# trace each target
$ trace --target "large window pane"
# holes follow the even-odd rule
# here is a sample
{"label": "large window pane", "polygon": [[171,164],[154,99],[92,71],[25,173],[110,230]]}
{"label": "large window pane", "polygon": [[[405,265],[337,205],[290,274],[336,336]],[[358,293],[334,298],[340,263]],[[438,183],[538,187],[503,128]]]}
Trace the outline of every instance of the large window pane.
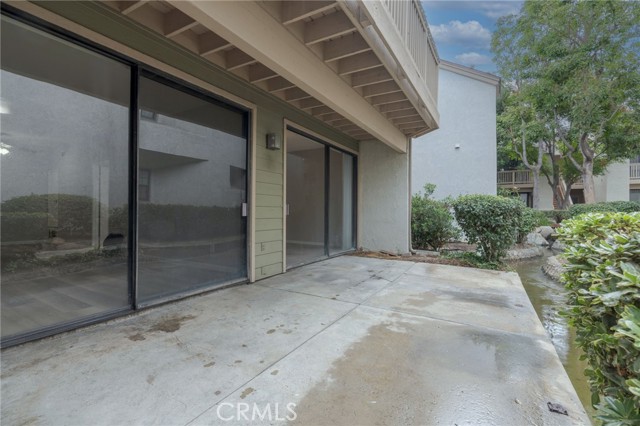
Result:
{"label": "large window pane", "polygon": [[353,249],[354,247],[353,223],[354,219],[353,198],[354,172],[353,168],[354,160],[351,155],[332,149],[331,148],[330,153],[329,212],[329,253],[333,254]]}
{"label": "large window pane", "polygon": [[143,77],[140,82],[139,102],[140,108],[138,173],[138,300],[143,303],[246,277],[246,220],[242,216],[242,204],[246,199],[246,114],[212,102],[169,86],[165,82]]}
{"label": "large window pane", "polygon": [[2,132],[0,149],[1,199],[1,310],[3,338],[85,319],[129,306],[127,277],[128,187],[128,109],[130,70],[127,66],[2,16],[1,36],[1,120]]}
{"label": "large window pane", "polygon": [[288,210],[287,223],[287,265],[290,267],[310,262],[326,255],[325,242],[325,146],[289,130],[287,136],[287,195]]}

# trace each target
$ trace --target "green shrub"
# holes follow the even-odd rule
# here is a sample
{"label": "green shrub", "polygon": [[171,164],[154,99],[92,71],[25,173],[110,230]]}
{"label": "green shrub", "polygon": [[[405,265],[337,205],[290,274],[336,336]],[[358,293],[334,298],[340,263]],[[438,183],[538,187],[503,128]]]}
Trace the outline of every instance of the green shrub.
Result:
{"label": "green shrub", "polygon": [[516,199],[490,195],[464,195],[453,201],[453,206],[456,220],[470,243],[477,243],[481,256],[488,262],[499,262],[509,248],[516,242],[517,230],[521,222],[522,211],[525,207],[520,201]]}
{"label": "green shrub", "polygon": [[0,214],[0,228],[2,232],[2,243],[13,242],[40,241],[49,239],[48,230],[49,216],[47,213],[35,212],[8,212],[2,211]]}
{"label": "green shrub", "polygon": [[545,215],[546,218],[558,224],[560,224],[563,220],[568,218],[568,210],[540,210],[541,213]]}
{"label": "green shrub", "polygon": [[549,220],[544,213],[534,209],[524,206],[517,229],[517,243],[524,243],[528,234],[536,228],[540,226],[545,226],[549,225]]}
{"label": "green shrub", "polygon": [[567,214],[568,218],[572,218],[585,213],[602,212],[640,212],[640,203],[633,201],[615,201],[613,202],[604,202],[589,204],[575,204],[570,207]]}
{"label": "green shrub", "polygon": [[412,238],[412,243],[413,247],[422,249],[429,248],[434,250],[438,250],[444,246],[447,242],[458,237],[460,233],[453,223],[453,217],[449,210],[448,206],[445,202],[429,199],[435,187],[427,183],[424,194],[417,194],[412,197],[412,214],[411,218]]}
{"label": "green shrub", "polygon": [[560,238],[567,246],[564,256],[567,262],[563,280],[568,291],[568,309],[565,314],[576,329],[576,342],[582,349],[589,364],[586,374],[591,388],[593,402],[597,409],[597,416],[607,424],[631,425],[640,423],[640,213],[593,213],[565,221],[558,231]]}
{"label": "green shrub", "polygon": [[93,227],[92,217],[94,210],[94,201],[93,197],[67,194],[44,194],[36,195],[31,195],[15,197],[3,202],[0,207],[2,214],[9,213],[19,213],[46,214],[50,215],[49,227],[55,229],[56,236],[68,239],[84,239],[91,238]]}
{"label": "green shrub", "polygon": [[518,189],[516,188],[507,188],[501,187],[497,189],[497,195],[500,196],[504,197],[517,198],[519,199],[520,195]]}

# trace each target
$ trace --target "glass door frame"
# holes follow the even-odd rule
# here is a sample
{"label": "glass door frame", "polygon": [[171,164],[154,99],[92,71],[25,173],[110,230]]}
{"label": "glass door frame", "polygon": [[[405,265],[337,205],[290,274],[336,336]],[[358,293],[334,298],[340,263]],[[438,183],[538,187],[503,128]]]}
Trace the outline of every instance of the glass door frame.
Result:
{"label": "glass door frame", "polygon": [[[116,61],[130,67],[129,91],[128,156],[128,228],[127,232],[128,244],[127,275],[128,307],[120,308],[59,324],[48,326],[0,340],[0,348],[8,347],[72,330],[123,316],[144,308],[153,306],[235,284],[250,281],[252,263],[250,246],[252,239],[248,232],[253,232],[250,223],[253,208],[251,204],[252,182],[251,160],[252,156],[254,123],[253,110],[249,107],[233,101],[204,88],[186,81],[112,49],[96,43],[81,36],[2,2],[0,6],[0,14],[18,22],[100,55]],[[245,189],[246,219],[244,224],[246,269],[243,278],[177,294],[170,298],[143,304],[138,303],[137,261],[138,169],[138,155],[139,107],[138,103],[139,79],[144,74],[156,76],[164,80],[173,87],[209,101],[243,113],[246,134],[245,169]]]}
{"label": "glass door frame", "polygon": [[[309,264],[335,257],[357,250],[358,218],[358,154],[352,151],[313,134],[309,131],[298,125],[285,120],[284,132],[285,136],[284,151],[284,157],[286,160],[287,154],[287,145],[286,138],[287,132],[292,132],[309,139],[324,146],[324,204],[323,208],[324,212],[324,252],[323,256],[305,263],[289,266],[287,262],[287,223],[288,197],[286,189],[287,185],[287,165],[285,160],[283,173],[284,173],[284,212],[283,225],[284,229],[283,248],[284,255],[283,255],[285,271]],[[332,149],[341,153],[346,154],[352,157],[353,164],[352,191],[352,248],[332,253],[329,251],[330,231],[330,205],[331,201],[330,186],[331,169],[330,164],[330,152]]]}

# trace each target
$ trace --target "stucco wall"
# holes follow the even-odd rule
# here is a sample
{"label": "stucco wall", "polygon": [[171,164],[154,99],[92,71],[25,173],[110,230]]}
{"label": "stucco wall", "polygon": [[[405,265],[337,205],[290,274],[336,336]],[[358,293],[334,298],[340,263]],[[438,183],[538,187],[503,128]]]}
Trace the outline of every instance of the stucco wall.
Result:
{"label": "stucco wall", "polygon": [[410,195],[410,185],[409,154],[401,154],[394,151],[382,143],[372,141],[360,143],[359,168],[359,188],[360,212],[358,225],[360,246],[369,250],[383,250],[391,252],[404,253],[409,251],[410,243],[409,239],[410,231],[409,215]]}
{"label": "stucco wall", "polygon": [[628,201],[630,192],[629,189],[630,180],[629,169],[629,161],[623,161],[625,162],[616,163],[609,166],[605,175],[604,190],[604,201]]}
{"label": "stucco wall", "polygon": [[[426,182],[436,184],[435,198],[475,193],[484,194],[496,194],[496,86],[440,68],[439,77],[439,92],[444,95],[438,98],[438,107],[440,114],[440,129],[413,140],[412,147],[412,190],[414,194],[422,190]],[[459,149],[454,148],[458,143]]]}

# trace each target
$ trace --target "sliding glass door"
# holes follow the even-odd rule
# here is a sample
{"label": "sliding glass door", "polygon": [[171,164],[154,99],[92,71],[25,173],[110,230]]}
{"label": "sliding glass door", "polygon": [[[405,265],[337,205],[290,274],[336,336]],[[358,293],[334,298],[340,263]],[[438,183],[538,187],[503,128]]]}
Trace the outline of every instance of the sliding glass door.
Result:
{"label": "sliding glass door", "polygon": [[355,156],[329,146],[301,133],[288,129],[287,134],[286,197],[287,201],[286,237],[287,243],[286,263],[288,267],[298,266],[355,248]]}
{"label": "sliding glass door", "polygon": [[289,131],[287,137],[287,227],[286,231],[287,239],[287,265],[291,267],[307,263],[326,256],[325,239],[325,145],[314,141],[299,134]]}
{"label": "sliding glass door", "polygon": [[247,114],[172,84],[160,78],[149,75],[140,78],[139,97],[138,205],[138,303],[142,305],[214,285],[246,278],[246,219],[243,215],[243,205],[246,201]]}
{"label": "sliding glass door", "polygon": [[247,279],[247,227],[246,223],[248,112],[180,82],[161,77],[130,60],[28,22],[3,10],[1,26],[0,114],[2,133],[0,144],[0,210],[1,230],[0,317],[2,345],[15,344],[129,312],[137,307],[158,303],[218,285]]}
{"label": "sliding glass door", "polygon": [[129,107],[131,70],[129,66],[3,16],[1,28],[1,111],[2,139],[0,144],[1,202],[1,328],[3,340],[79,322],[129,308],[131,304],[127,275],[128,253],[128,183]]}

